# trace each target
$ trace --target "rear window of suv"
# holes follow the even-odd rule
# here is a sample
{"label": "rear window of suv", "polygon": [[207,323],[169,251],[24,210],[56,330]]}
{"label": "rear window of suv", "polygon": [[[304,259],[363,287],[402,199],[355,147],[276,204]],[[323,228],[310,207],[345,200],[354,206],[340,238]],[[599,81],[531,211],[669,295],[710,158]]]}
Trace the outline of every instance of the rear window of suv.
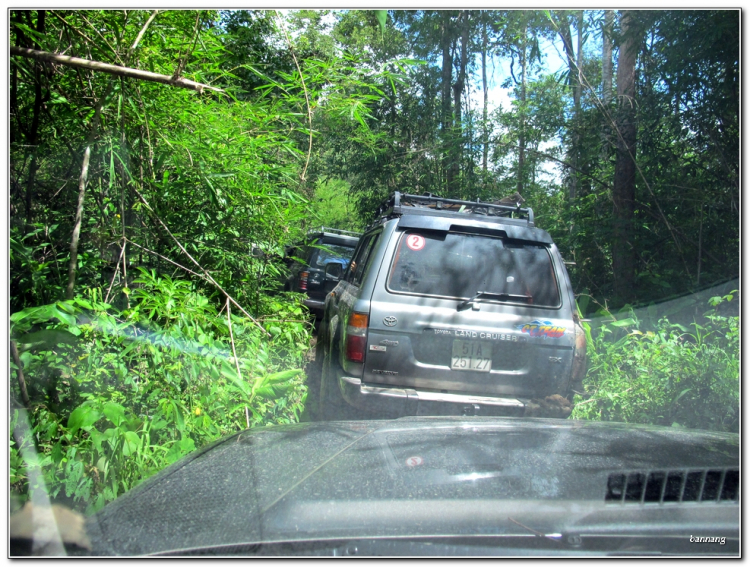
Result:
{"label": "rear window of suv", "polygon": [[322,268],[329,263],[335,261],[342,263],[342,267],[345,268],[349,261],[350,261],[354,251],[354,246],[345,246],[333,244],[322,243],[320,248],[316,250],[311,263],[316,266]]}
{"label": "rear window of suv", "polygon": [[388,288],[390,292],[460,299],[468,299],[480,291],[495,293],[505,293],[516,296],[504,302],[550,307],[558,307],[560,303],[559,291],[549,251],[544,245],[465,233],[435,233],[405,232],[401,238],[392,262],[388,280]]}

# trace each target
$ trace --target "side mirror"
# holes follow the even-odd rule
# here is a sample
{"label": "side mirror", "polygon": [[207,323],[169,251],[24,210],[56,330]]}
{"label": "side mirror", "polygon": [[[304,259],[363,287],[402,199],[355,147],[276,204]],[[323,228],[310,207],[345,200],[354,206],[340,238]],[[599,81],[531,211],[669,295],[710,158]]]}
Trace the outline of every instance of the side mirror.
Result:
{"label": "side mirror", "polygon": [[326,280],[331,281],[339,281],[343,273],[343,269],[340,263],[333,262],[326,265],[325,270]]}

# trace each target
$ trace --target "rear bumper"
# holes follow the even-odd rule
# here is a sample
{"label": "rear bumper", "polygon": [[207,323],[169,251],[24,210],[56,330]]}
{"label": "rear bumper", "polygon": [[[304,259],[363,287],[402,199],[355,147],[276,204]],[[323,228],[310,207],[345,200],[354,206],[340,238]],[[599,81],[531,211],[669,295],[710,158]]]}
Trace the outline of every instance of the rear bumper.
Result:
{"label": "rear bumper", "polygon": [[430,391],[422,391],[406,388],[363,385],[361,379],[339,374],[338,382],[341,393],[348,404],[362,410],[389,417],[412,416],[437,416],[460,415],[495,416],[523,416],[528,400],[442,393]]}
{"label": "rear bumper", "polygon": [[313,313],[319,317],[321,317],[323,313],[325,304],[325,300],[323,299],[321,300],[307,297],[308,298],[303,301],[304,305]]}

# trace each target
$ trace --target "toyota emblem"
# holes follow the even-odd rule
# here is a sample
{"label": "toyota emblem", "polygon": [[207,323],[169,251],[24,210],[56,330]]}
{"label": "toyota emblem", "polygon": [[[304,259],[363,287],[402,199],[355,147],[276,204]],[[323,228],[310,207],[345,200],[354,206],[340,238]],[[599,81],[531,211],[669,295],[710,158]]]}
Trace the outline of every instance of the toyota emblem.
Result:
{"label": "toyota emblem", "polygon": [[385,326],[391,327],[395,326],[397,322],[397,318],[393,316],[388,316],[384,317],[383,322]]}

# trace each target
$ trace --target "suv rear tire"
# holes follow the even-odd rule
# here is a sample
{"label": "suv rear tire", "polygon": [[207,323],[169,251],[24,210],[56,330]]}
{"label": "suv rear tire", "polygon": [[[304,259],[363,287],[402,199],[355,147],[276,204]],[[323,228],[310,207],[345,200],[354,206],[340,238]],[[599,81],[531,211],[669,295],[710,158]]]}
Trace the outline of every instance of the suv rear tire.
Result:
{"label": "suv rear tire", "polygon": [[331,371],[332,362],[329,355],[324,360],[321,375],[321,392],[319,406],[321,419],[325,421],[333,421],[346,419],[346,413],[347,405],[335,381],[335,376]]}
{"label": "suv rear tire", "polygon": [[330,421],[350,419],[356,419],[357,417],[343,397],[336,380],[336,375],[333,370],[333,366],[336,362],[330,348],[326,348],[327,337],[322,334],[319,337],[324,339],[319,343],[321,350],[316,352],[316,360],[319,352],[320,353],[321,367],[320,392],[318,410],[319,419],[326,421]]}

